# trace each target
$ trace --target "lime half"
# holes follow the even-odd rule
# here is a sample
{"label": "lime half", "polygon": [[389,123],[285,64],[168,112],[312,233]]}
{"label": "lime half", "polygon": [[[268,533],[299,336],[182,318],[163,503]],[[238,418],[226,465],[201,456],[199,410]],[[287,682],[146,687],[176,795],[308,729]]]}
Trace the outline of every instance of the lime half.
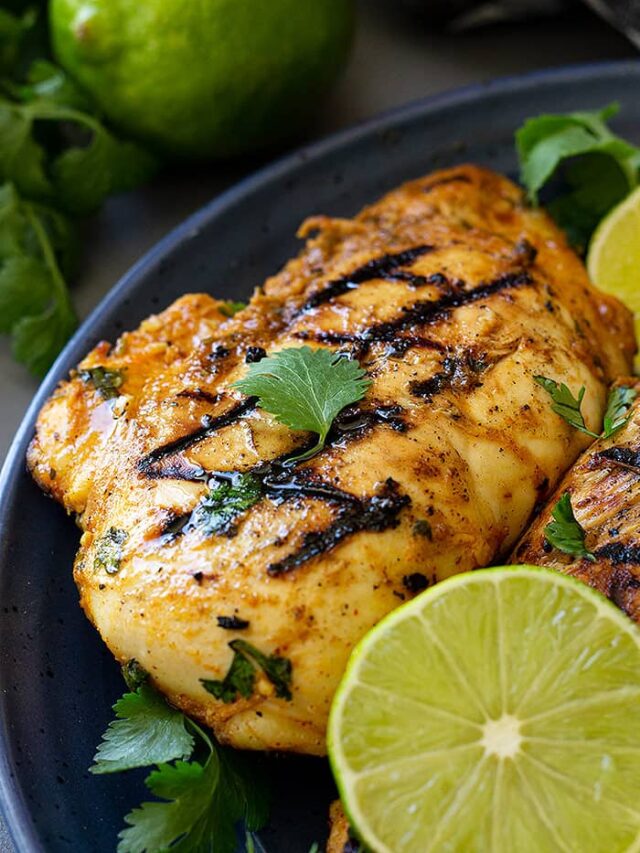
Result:
{"label": "lime half", "polygon": [[610,853],[640,850],[640,630],[620,611],[584,584],[547,570],[524,566],[477,571],[448,579],[389,615],[356,648],[335,698],[329,722],[329,754],[346,812],[361,840],[376,853]]}
{"label": "lime half", "polygon": [[[636,336],[640,340],[640,188],[638,188],[608,214],[598,227],[590,243],[587,261],[589,275],[598,288],[619,298],[634,313]],[[636,371],[640,370],[640,356],[636,361]]]}

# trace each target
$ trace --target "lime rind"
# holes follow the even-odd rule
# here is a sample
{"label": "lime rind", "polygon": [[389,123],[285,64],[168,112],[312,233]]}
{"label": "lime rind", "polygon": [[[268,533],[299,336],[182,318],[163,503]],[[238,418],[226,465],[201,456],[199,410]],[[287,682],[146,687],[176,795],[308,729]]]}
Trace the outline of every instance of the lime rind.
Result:
{"label": "lime rind", "polygon": [[[529,851],[640,851],[640,773],[636,771],[640,747],[640,631],[622,612],[598,593],[575,579],[534,566],[483,569],[448,579],[385,617],[355,648],[334,701],[329,722],[329,756],[347,815],[361,840],[377,853],[422,849],[424,839],[410,838],[422,822],[439,828],[429,850],[480,851],[479,838],[492,840],[487,849]],[[510,679],[514,663],[500,656],[491,674],[492,689],[480,682],[465,685],[476,698],[456,715],[451,705],[437,711],[444,721],[452,714],[455,733],[438,752],[435,732],[430,755],[421,752],[426,745],[420,732],[413,732],[414,752],[411,756],[411,707],[401,720],[402,750],[393,763],[393,721],[387,720],[382,742],[367,748],[367,732],[360,733],[361,742],[341,738],[341,721],[355,689],[365,702],[378,648],[396,655],[394,627],[439,611],[447,631],[455,630],[456,608],[439,607],[453,591],[473,602],[473,592],[490,581],[495,594],[496,623],[481,638],[473,670],[496,638],[501,651],[519,631],[520,657],[534,638],[526,632],[533,625],[537,635],[546,628],[548,657],[524,675],[530,691],[516,695]],[[479,748],[477,707],[485,704],[490,717],[520,699],[522,741],[515,761],[499,760]],[[560,696],[575,689],[576,678],[587,692],[568,710],[546,713],[543,706],[553,700],[557,683]],[[383,829],[397,819],[398,807],[414,810],[405,827],[401,846],[388,846]],[[456,648],[468,650],[470,633],[459,625],[455,637],[445,633],[449,659],[456,661]],[[611,678],[621,689],[593,691],[603,657],[612,665]],[[620,731],[612,735],[606,719],[622,708],[636,734]],[[542,607],[539,594],[521,598],[533,581],[546,581]],[[518,594],[511,607],[504,607],[504,584],[508,579]],[[568,750],[576,765],[577,782],[565,772]],[[568,648],[572,663],[554,666]],[[458,815],[463,810],[478,817],[470,823]],[[477,631],[480,617],[473,610],[472,628]],[[585,819],[595,808],[603,820]],[[393,685],[387,684],[382,697],[387,702]],[[471,787],[458,782],[473,776],[476,781]],[[574,633],[581,626],[584,649]],[[417,798],[419,788],[429,784],[433,797],[427,789]],[[575,725],[586,705],[582,727]],[[549,744],[540,743],[541,732],[548,736]],[[353,754],[360,754],[360,764],[354,767]],[[388,790],[394,790],[393,803],[389,806]],[[374,806],[363,811],[362,800]],[[443,653],[438,666],[447,666]],[[394,707],[403,704],[401,692]],[[425,720],[433,710],[425,707]],[[364,703],[360,715],[369,713]],[[496,819],[503,812],[509,819]],[[466,679],[468,659],[463,667]]]}

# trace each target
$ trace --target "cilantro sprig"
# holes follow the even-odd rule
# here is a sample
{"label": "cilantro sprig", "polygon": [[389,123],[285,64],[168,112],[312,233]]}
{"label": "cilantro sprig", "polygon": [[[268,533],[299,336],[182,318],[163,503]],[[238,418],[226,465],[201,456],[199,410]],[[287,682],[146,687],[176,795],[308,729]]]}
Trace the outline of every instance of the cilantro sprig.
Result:
{"label": "cilantro sprig", "polygon": [[[43,375],[78,324],[67,285],[74,272],[73,258],[79,241],[73,219],[97,209],[108,195],[131,188],[148,179],[158,167],[157,159],[135,144],[119,138],[104,123],[98,109],[61,69],[47,59],[46,30],[32,9],[21,16],[0,9],[0,333],[12,335],[13,356],[37,376]],[[29,64],[28,59],[39,53],[41,57]]]}
{"label": "cilantro sprig", "polygon": [[548,205],[549,211],[568,234],[572,242],[583,247],[597,224],[608,211],[638,185],[640,173],[640,149],[613,133],[607,123],[619,110],[618,104],[612,104],[601,110],[560,114],[542,115],[528,119],[516,134],[516,145],[520,162],[521,178],[531,201],[537,205],[541,189],[554,178],[560,190]]}
{"label": "cilantro sprig", "polygon": [[637,396],[638,392],[634,387],[624,386],[616,386],[610,392],[604,417],[603,424],[603,437],[607,438],[613,435],[626,425],[629,419],[631,412],[631,407]]}
{"label": "cilantro sprig", "polygon": [[307,346],[297,348],[287,348],[250,365],[246,376],[234,384],[235,388],[250,396],[256,396],[261,407],[275,416],[277,420],[292,429],[308,431],[318,435],[317,443],[308,451],[288,460],[297,462],[310,458],[322,450],[334,419],[343,408],[362,399],[370,385],[365,372],[356,360],[348,358],[325,349],[313,349]]}
{"label": "cilantro sprig", "polygon": [[114,706],[117,719],[111,723],[97,752],[92,772],[102,774],[156,765],[145,781],[148,791],[160,799],[143,803],[125,817],[126,826],[119,834],[118,853],[160,853],[169,849],[186,853],[234,853],[237,847],[236,824],[243,820],[249,833],[265,825],[268,815],[268,798],[266,788],[244,757],[219,747],[199,725],[172,707],[149,684],[143,684],[133,692],[125,694]]}
{"label": "cilantro sprig", "polygon": [[631,407],[637,396],[637,389],[627,386],[616,386],[610,390],[603,422],[603,431],[599,434],[588,429],[581,411],[581,406],[586,390],[585,386],[581,387],[576,398],[567,385],[541,375],[536,375],[533,380],[547,391],[552,400],[551,409],[576,429],[593,438],[609,438],[621,429],[628,422],[631,412]]}
{"label": "cilantro sprig", "polygon": [[579,558],[585,558],[591,561],[595,561],[595,557],[592,552],[587,549],[585,543],[585,532],[575,517],[571,501],[571,496],[569,492],[565,492],[555,505],[552,511],[553,521],[547,524],[544,531],[547,542],[554,547],[563,552]]}

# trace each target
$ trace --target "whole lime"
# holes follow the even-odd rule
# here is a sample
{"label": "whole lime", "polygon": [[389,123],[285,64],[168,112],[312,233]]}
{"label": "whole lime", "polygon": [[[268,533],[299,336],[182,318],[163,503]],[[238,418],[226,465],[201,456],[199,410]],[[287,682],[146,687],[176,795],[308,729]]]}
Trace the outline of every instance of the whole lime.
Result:
{"label": "whole lime", "polygon": [[107,118],[119,129],[167,155],[184,158],[226,157],[271,145],[294,133],[317,106],[318,99],[336,77],[346,58],[353,28],[352,0],[143,0],[51,0],[50,15],[53,49],[58,62],[94,97]]}

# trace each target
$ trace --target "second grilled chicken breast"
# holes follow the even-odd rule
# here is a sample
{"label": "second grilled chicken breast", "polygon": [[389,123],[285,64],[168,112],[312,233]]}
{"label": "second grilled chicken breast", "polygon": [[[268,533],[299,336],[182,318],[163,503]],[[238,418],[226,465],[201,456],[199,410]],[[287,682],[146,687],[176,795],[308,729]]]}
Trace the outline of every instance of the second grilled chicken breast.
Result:
{"label": "second grilled chicken breast", "polygon": [[[591,287],[582,265],[545,213],[527,208],[521,190],[501,176],[470,166],[436,173],[395,190],[350,221],[320,217],[308,221],[300,233],[310,238],[301,254],[256,291],[248,307],[230,319],[223,304],[204,296],[188,296],[111,347],[101,343],[43,409],[29,456],[30,469],[42,487],[78,516],[83,535],[74,571],[84,609],[120,662],[135,658],[173,703],[211,726],[221,741],[238,747],[324,753],[326,715],[350,651],[367,630],[405,598],[448,575],[486,565],[510,550],[530,515],[585,446],[586,439],[552,413],[546,393],[532,379],[539,373],[587,390],[584,412],[589,427],[599,430],[608,382],[629,369],[634,346],[629,312]],[[304,345],[343,351],[358,359],[373,382],[364,400],[337,418],[323,453],[290,469],[281,459],[311,442],[307,434],[292,432],[231,387],[252,362],[280,349]],[[226,527],[206,528],[214,491],[250,471],[259,491]],[[249,694],[211,695],[202,680],[224,681],[232,666],[256,674]]]}
{"label": "second grilled chicken breast", "polygon": [[[637,396],[625,426],[609,438],[595,441],[570,470],[533,524],[514,551],[513,562],[546,566],[578,578],[606,595],[635,621],[640,622],[640,396]],[[586,548],[591,552],[592,557],[576,557],[553,548],[545,537],[545,529],[552,520],[552,512],[558,501],[565,493],[569,494],[574,515],[584,531]],[[640,395],[640,383],[636,377],[618,379],[616,385],[632,388]]]}

